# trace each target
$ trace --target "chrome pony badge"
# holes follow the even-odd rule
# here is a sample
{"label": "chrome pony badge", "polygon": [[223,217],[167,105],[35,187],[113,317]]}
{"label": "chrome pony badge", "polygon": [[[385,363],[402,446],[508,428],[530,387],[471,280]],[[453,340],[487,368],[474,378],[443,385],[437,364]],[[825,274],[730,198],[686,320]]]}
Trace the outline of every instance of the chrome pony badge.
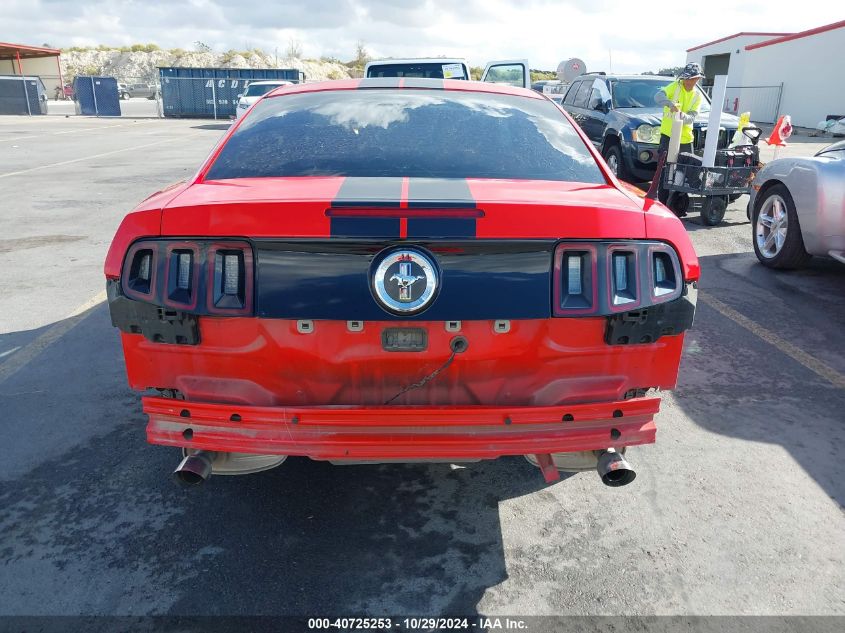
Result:
{"label": "chrome pony badge", "polygon": [[375,296],[384,308],[392,312],[407,314],[417,312],[425,308],[433,300],[438,284],[437,268],[430,257],[417,250],[404,249],[389,253],[379,264],[373,275],[373,285]]}

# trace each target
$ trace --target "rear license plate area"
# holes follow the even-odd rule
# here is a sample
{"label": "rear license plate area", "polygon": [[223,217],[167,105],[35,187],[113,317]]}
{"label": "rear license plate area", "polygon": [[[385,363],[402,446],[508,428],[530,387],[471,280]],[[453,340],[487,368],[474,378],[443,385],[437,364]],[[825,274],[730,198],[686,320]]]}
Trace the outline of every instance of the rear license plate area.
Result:
{"label": "rear license plate area", "polygon": [[423,328],[387,328],[382,331],[381,337],[383,350],[390,352],[418,352],[427,350],[427,330]]}

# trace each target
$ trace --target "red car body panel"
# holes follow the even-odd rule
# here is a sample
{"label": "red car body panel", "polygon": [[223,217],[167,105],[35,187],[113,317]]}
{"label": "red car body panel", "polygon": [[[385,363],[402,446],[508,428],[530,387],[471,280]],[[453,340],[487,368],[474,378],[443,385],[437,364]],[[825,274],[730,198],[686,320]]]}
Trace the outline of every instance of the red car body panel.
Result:
{"label": "red car body panel", "polygon": [[[460,332],[470,344],[436,380],[392,398],[445,363],[453,333],[446,331],[443,321],[366,321],[362,331],[350,332],[344,320],[315,321],[313,333],[303,336],[292,319],[201,316],[201,341],[196,345],[167,345],[124,331],[121,336],[131,388],[178,390],[184,400],[144,397],[144,411],[149,415],[148,438],[151,443],[219,451],[308,456],[317,459],[493,458],[501,455],[592,450],[653,442],[659,398],[642,398],[643,390],[654,387],[670,390],[676,383],[684,334],[665,336],[650,344],[612,347],[605,340],[606,316],[513,320],[507,333],[494,332],[492,320],[464,321]],[[193,180],[151,196],[122,221],[104,264],[107,279],[119,279],[128,247],[138,239],[156,237],[330,239],[330,204],[344,183],[344,177],[251,178],[204,182],[204,176],[222,146],[246,116],[224,137]],[[542,181],[474,179],[466,181],[477,208],[476,240],[539,239],[658,240],[672,245],[678,254],[684,283],[699,279],[699,264],[682,223],[664,207],[618,184],[586,138],[584,142],[607,176],[608,185]],[[385,352],[380,335],[385,326],[426,328],[430,342],[426,351]],[[543,97],[505,86],[445,80],[444,88]],[[270,96],[308,91],[356,89],[359,80],[281,87]],[[408,211],[406,182],[398,214]]]}
{"label": "red car body panel", "polygon": [[[293,320],[273,319],[203,317],[201,345],[193,346],[162,345],[135,334],[122,334],[129,384],[136,390],[159,386],[178,389],[189,401],[252,404],[260,406],[378,406],[442,365],[448,358],[449,342],[455,334],[447,332],[442,322],[365,322],[363,332],[349,332],[344,321],[317,321],[313,335],[300,335]],[[496,334],[490,321],[463,322],[461,332],[471,344],[438,379],[402,395],[395,404],[450,406],[490,405],[501,406],[549,406],[570,403],[620,400],[631,390],[650,387],[673,388],[682,349],[682,336],[667,336],[650,345],[608,347],[604,340],[605,318],[598,318],[524,320],[514,321],[508,334]],[[385,325],[424,327],[428,330],[429,350],[421,352],[384,352],[379,335]]]}
{"label": "red car body panel", "polygon": [[[439,459],[474,460],[510,455],[581,451],[592,450],[597,446],[613,448],[654,442],[656,429],[652,420],[659,407],[659,398],[644,398],[628,401],[553,407],[495,408],[489,407],[393,407],[343,408],[250,407],[180,402],[169,399],[146,397],[143,401],[144,412],[151,418],[146,432],[150,443],[174,446],[186,446],[185,436],[191,436],[191,448],[215,451],[307,456],[316,459],[346,461]],[[563,421],[564,416],[572,416],[572,421]]]}

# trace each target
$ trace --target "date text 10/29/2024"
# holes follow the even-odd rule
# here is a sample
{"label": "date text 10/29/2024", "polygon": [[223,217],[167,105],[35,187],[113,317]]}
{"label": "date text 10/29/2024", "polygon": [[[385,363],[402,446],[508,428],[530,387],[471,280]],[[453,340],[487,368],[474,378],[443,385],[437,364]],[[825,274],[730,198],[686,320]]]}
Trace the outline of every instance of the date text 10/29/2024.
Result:
{"label": "date text 10/29/2024", "polygon": [[527,631],[528,627],[526,622],[520,618],[502,617],[446,618],[429,617],[389,618],[349,618],[308,618],[308,630],[413,630],[428,631],[469,630],[491,631],[496,630],[520,630]]}

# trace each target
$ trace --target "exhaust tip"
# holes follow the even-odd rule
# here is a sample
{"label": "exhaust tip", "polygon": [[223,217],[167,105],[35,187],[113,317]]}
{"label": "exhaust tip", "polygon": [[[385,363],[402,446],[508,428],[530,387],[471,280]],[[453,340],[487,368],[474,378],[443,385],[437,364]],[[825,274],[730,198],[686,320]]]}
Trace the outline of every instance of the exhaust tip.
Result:
{"label": "exhaust tip", "polygon": [[597,467],[597,471],[603,483],[608,486],[613,487],[617,487],[624,486],[631,483],[636,477],[636,473],[622,455],[612,448],[609,448],[602,452],[598,459]]}
{"label": "exhaust tip", "polygon": [[174,476],[177,482],[184,486],[194,486],[202,484],[211,476],[214,453],[207,451],[199,451],[197,453],[185,456],[174,472]]}

